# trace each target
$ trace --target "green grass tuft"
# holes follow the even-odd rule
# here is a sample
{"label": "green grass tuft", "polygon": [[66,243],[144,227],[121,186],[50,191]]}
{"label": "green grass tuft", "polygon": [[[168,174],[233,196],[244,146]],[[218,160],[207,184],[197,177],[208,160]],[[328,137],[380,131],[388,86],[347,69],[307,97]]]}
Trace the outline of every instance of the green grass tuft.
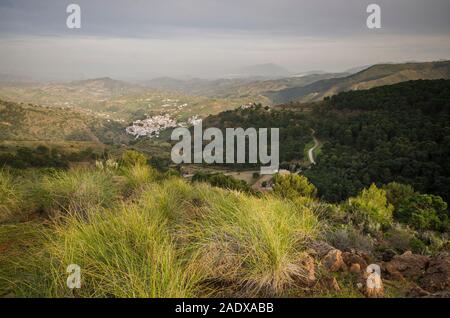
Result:
{"label": "green grass tuft", "polygon": [[193,261],[192,266],[199,268],[207,281],[215,281],[225,285],[232,286],[233,292],[244,296],[264,296],[283,295],[297,280],[305,276],[305,271],[302,265],[302,260],[304,256],[305,243],[317,236],[319,229],[317,218],[309,209],[297,206],[290,202],[271,198],[260,199],[242,194],[222,191],[212,196],[208,194],[204,196],[205,206],[201,208],[201,217],[184,228],[190,241],[188,247],[192,253]]}
{"label": "green grass tuft", "polygon": [[94,207],[110,207],[115,203],[118,196],[118,191],[112,180],[112,176],[107,172],[101,170],[73,169],[68,171],[57,171],[51,176],[44,177],[41,187],[43,206],[46,212],[52,216],[57,216],[75,212],[81,215],[86,214],[88,210]]}
{"label": "green grass tuft", "polygon": [[[281,296],[289,294],[306,272],[302,262],[306,254],[306,243],[319,235],[319,221],[310,208],[271,196],[259,198],[235,191],[228,191],[198,183],[190,184],[179,178],[173,177],[161,182],[149,182],[130,200],[114,204],[115,192],[109,193],[103,172],[74,170],[66,172],[59,172],[43,181],[43,188],[56,202],[51,201],[50,209],[69,212],[54,220],[44,234],[41,248],[28,250],[26,261],[19,267],[24,274],[14,285],[19,296],[64,297],[183,297],[226,296]],[[66,270],[69,264],[78,264],[81,268],[82,288],[71,291],[66,285],[68,274]]]}
{"label": "green grass tuft", "polygon": [[0,223],[5,222],[18,217],[18,215],[22,213],[21,209],[23,205],[24,199],[24,193],[23,189],[16,179],[12,176],[10,172],[5,169],[0,169]]}

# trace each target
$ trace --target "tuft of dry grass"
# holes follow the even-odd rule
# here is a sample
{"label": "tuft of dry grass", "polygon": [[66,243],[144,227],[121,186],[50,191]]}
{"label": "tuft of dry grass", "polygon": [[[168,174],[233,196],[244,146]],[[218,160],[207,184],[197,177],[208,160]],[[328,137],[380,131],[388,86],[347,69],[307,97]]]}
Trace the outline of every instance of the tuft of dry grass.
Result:
{"label": "tuft of dry grass", "polygon": [[8,221],[17,217],[17,216],[23,212],[21,211],[24,201],[24,193],[23,189],[19,183],[13,177],[10,172],[5,169],[0,169],[0,223]]}

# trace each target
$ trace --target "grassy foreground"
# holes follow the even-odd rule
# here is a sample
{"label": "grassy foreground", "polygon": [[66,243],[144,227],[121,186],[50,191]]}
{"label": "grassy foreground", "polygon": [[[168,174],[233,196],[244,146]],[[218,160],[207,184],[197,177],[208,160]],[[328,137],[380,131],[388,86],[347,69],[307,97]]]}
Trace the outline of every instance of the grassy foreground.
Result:
{"label": "grassy foreground", "polygon": [[[75,170],[46,174],[32,187],[34,195],[25,202],[23,193],[32,191],[26,185],[14,182],[11,176],[2,171],[2,189],[1,215],[4,224],[0,226],[0,296],[23,297],[195,297],[218,296],[284,296],[302,292],[296,289],[296,282],[307,275],[304,265],[306,243],[320,235],[319,219],[309,207],[273,197],[257,197],[238,192],[223,190],[200,183],[190,184],[177,177],[161,177],[149,167],[134,166],[111,172],[107,169]],[[71,263],[81,266],[82,288],[71,290],[66,285],[68,275],[66,269]],[[30,205],[43,216],[24,222],[11,221],[14,211],[21,211]]]}
{"label": "grassy foreground", "polygon": [[[370,296],[364,287],[366,268],[370,263],[381,264],[387,273],[382,297],[403,297],[419,283],[433,291],[434,287],[427,284],[427,277],[405,272],[406,279],[398,279],[400,272],[389,271],[389,265],[403,270],[411,259],[430,275],[422,260],[428,264],[439,261],[449,248],[447,206],[441,198],[415,192],[411,186],[392,183],[379,188],[375,184],[339,204],[329,204],[317,198],[317,189],[303,176],[293,174],[274,176],[273,191],[264,194],[251,191],[230,190],[228,181],[222,184],[226,190],[204,183],[184,180],[173,171],[161,173],[147,165],[141,154],[130,151],[119,163],[111,159],[96,163],[95,167],[64,170],[47,169],[15,170],[0,169],[0,297],[357,297]],[[81,269],[81,288],[69,289],[67,283],[72,275],[73,263]]]}

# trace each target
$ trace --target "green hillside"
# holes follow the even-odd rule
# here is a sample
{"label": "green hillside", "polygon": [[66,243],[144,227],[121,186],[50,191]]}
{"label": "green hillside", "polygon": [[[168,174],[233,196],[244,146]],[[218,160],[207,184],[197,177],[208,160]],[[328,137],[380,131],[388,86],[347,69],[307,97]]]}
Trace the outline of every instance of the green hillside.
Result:
{"label": "green hillside", "polygon": [[103,143],[111,144],[124,142],[129,139],[124,133],[124,124],[98,117],[88,112],[83,112],[77,111],[67,108],[47,107],[30,104],[22,104],[0,100],[0,141],[13,141],[17,142],[38,141],[46,142],[65,141],[73,141]]}
{"label": "green hillside", "polygon": [[[257,101],[264,102],[269,100],[263,96],[239,94],[232,96],[218,94],[207,95],[202,93],[198,94],[194,88],[184,91],[169,87],[162,89],[158,87],[165,87],[163,80],[157,87],[142,86],[108,78],[99,78],[81,81],[58,83],[0,83],[0,99],[21,103],[29,103],[55,107],[71,108],[80,111],[89,111],[100,117],[128,122],[137,119],[141,119],[156,114],[169,114],[175,118],[183,120],[195,115],[204,116],[215,114],[228,109],[234,109],[242,105]],[[207,86],[201,88],[207,90],[212,87],[216,87],[214,83],[207,82]]]}

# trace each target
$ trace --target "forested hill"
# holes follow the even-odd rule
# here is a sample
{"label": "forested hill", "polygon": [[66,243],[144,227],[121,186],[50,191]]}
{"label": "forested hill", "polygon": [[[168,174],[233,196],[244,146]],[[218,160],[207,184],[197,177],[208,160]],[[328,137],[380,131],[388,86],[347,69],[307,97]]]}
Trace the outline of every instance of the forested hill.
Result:
{"label": "forested hill", "polygon": [[410,81],[397,84],[378,87],[369,90],[344,92],[326,99],[331,107],[337,109],[372,110],[378,109],[393,110],[401,110],[418,109],[425,113],[439,113],[443,111],[448,115],[450,111],[450,80],[419,80],[415,81]]}
{"label": "forested hill", "polygon": [[311,119],[319,137],[324,144],[321,154],[317,159],[317,165],[306,174],[318,188],[324,198],[331,201],[338,201],[356,193],[373,182],[384,184],[394,181],[410,184],[420,191],[437,194],[450,201],[450,80],[418,80],[361,91],[353,91],[339,94],[325,100],[323,104],[314,111]]}

